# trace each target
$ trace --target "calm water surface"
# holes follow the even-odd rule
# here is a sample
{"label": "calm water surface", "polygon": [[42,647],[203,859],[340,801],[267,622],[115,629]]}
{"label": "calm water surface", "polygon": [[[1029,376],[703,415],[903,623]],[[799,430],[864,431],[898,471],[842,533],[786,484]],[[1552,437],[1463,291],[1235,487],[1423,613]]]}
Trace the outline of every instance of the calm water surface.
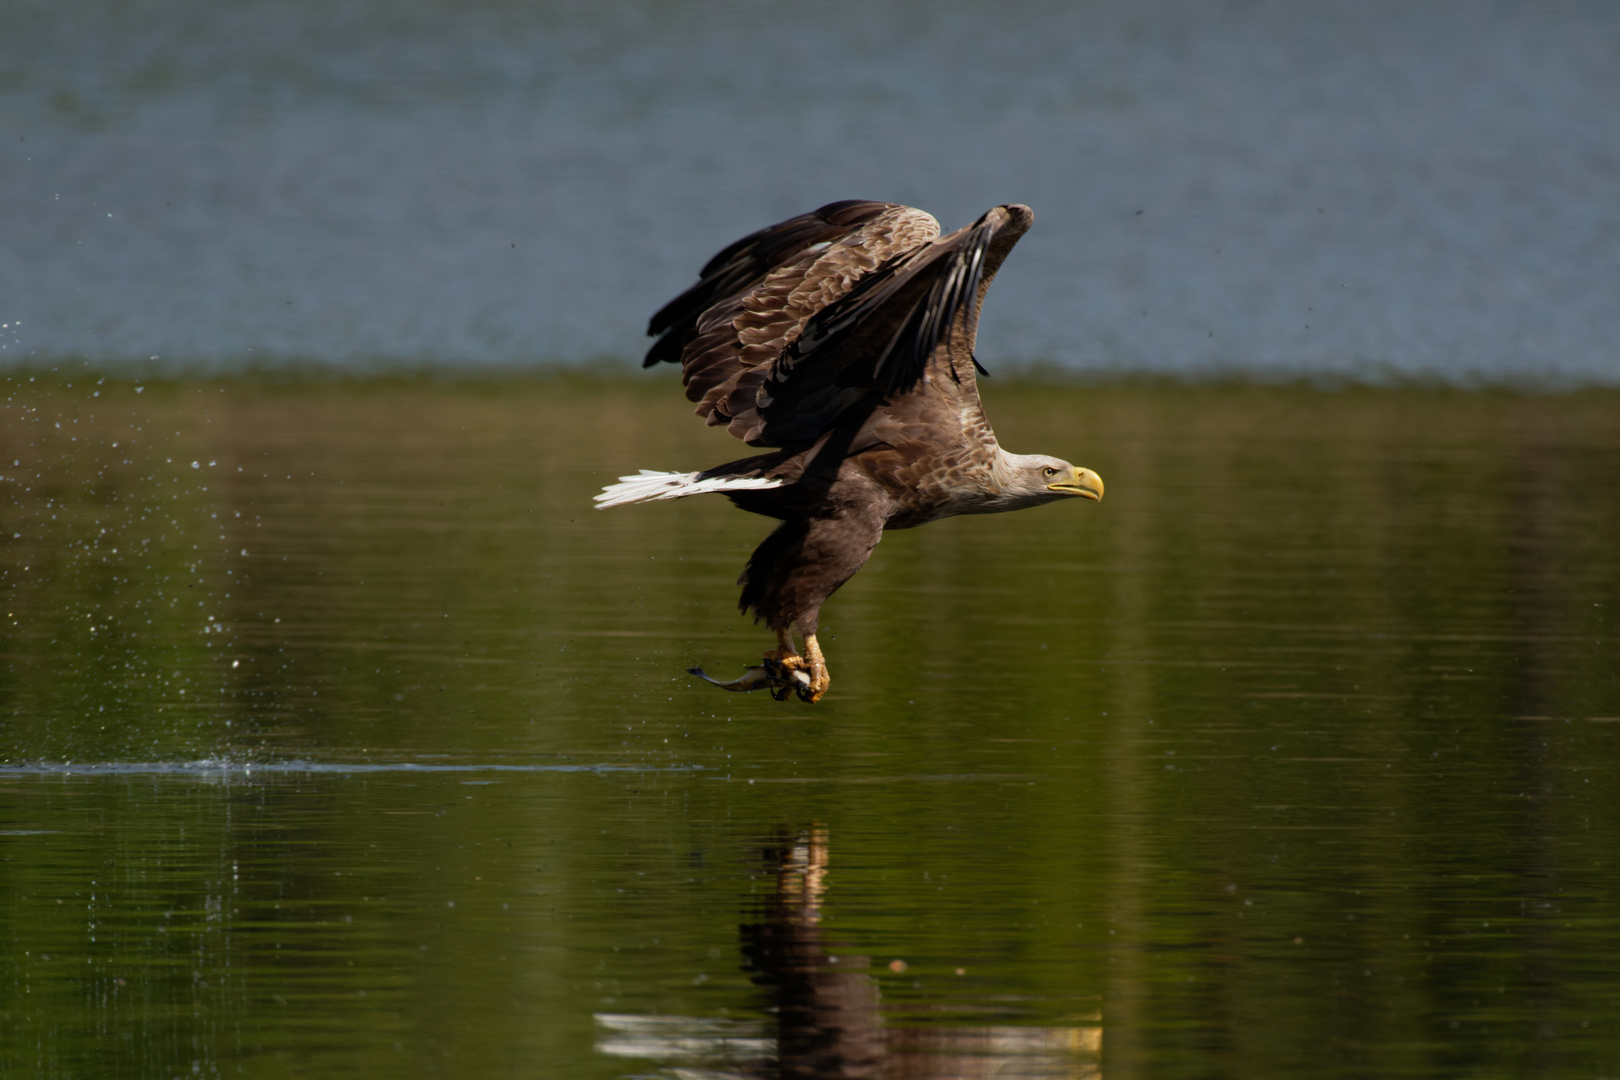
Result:
{"label": "calm water surface", "polygon": [[732,456],[736,444],[688,419],[670,381],[123,383],[8,378],[0,437],[0,1071],[9,1076],[861,1076],[1611,1076],[1620,1074],[1619,700],[1613,639],[1620,523],[1618,397],[990,383],[990,411],[1011,449],[1063,453],[1107,478],[1108,500],[892,533],[825,615],[833,691],[819,707],[718,693],[682,669],[738,670],[768,642],[734,612],[736,572],[768,523],[703,500],[594,513],[592,491],[634,467],[697,468]]}

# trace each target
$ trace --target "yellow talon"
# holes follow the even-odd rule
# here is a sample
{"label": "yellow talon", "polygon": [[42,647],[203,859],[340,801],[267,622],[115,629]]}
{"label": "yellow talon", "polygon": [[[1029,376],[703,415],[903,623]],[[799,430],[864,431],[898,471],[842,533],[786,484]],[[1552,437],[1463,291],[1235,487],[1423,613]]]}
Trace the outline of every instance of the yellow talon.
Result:
{"label": "yellow talon", "polygon": [[805,649],[808,661],[809,677],[807,687],[797,690],[802,701],[813,704],[819,701],[830,686],[830,676],[815,633],[805,634]]}

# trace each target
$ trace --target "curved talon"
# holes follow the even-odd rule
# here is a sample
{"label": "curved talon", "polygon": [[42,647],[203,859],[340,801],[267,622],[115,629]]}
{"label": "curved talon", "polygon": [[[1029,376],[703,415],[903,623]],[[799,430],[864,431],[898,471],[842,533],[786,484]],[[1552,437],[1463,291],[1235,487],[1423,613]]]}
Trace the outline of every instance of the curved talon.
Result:
{"label": "curved talon", "polygon": [[802,698],[812,679],[805,669],[808,665],[806,659],[796,653],[779,650],[768,650],[764,655],[764,668],[773,679],[772,696],[775,700],[784,701],[796,691]]}
{"label": "curved talon", "polygon": [[807,633],[805,637],[805,646],[809,676],[806,687],[798,690],[801,700],[812,705],[819,701],[830,686],[830,676],[815,633]]}

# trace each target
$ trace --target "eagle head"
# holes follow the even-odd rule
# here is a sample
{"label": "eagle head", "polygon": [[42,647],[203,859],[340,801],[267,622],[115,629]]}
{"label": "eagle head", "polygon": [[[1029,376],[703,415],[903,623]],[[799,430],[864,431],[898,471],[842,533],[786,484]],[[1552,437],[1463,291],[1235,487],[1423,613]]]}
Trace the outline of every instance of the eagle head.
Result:
{"label": "eagle head", "polygon": [[997,469],[1001,499],[1019,506],[1030,506],[1075,496],[1100,501],[1104,492],[1104,482],[1094,471],[1048,455],[1016,455],[1003,453]]}

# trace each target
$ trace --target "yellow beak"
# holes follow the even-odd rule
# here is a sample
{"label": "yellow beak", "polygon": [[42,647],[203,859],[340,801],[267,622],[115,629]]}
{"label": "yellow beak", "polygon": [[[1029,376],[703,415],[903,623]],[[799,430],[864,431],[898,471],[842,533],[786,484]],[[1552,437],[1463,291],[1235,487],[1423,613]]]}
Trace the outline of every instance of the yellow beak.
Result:
{"label": "yellow beak", "polygon": [[1075,495],[1094,500],[1101,500],[1104,493],[1104,483],[1096,473],[1086,468],[1075,466],[1072,479],[1048,485],[1048,490],[1070,495]]}

